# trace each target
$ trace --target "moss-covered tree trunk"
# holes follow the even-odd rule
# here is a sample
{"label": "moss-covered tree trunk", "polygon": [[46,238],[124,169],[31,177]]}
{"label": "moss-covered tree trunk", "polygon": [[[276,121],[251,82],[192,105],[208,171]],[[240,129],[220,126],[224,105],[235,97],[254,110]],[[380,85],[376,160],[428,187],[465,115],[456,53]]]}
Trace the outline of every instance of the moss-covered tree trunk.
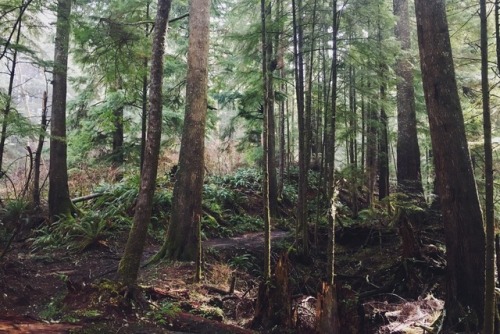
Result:
{"label": "moss-covered tree trunk", "polygon": [[153,199],[156,181],[161,134],[162,114],[162,92],[163,70],[164,43],[171,4],[171,0],[158,0],[158,10],[156,15],[152,51],[151,70],[150,72],[151,80],[149,100],[149,109],[148,128],[143,168],[142,168],[140,189],[135,209],[134,221],[126,244],[124,253],[119,265],[118,271],[119,279],[127,286],[132,287],[136,285],[142,255],[151,215]]}
{"label": "moss-covered tree trunk", "polygon": [[66,125],[67,71],[70,31],[70,19],[72,0],[58,0],[54,60],[52,106],[50,123],[51,127],[49,181],[49,214],[51,219],[54,220],[59,216],[71,214],[74,208],[70,199],[68,183],[67,160]]}
{"label": "moss-covered tree trunk", "polygon": [[445,324],[448,329],[456,332],[465,331],[477,332],[481,329],[484,311],[485,275],[485,235],[481,210],[465,133],[464,121],[457,88],[444,0],[415,0],[419,47],[424,91],[429,121],[434,158],[437,185],[445,229],[447,266],[446,281],[446,296],[445,303],[446,315]]}
{"label": "moss-covered tree trunk", "polygon": [[204,146],[207,104],[208,61],[209,37],[210,0],[192,0],[190,4],[188,61],[185,116],[179,158],[179,168],[176,176],[177,180],[174,187],[172,212],[166,240],[160,252],[161,257],[165,254],[168,258],[177,260],[192,261],[196,260],[197,248],[196,225],[202,214],[202,194],[204,174]]}

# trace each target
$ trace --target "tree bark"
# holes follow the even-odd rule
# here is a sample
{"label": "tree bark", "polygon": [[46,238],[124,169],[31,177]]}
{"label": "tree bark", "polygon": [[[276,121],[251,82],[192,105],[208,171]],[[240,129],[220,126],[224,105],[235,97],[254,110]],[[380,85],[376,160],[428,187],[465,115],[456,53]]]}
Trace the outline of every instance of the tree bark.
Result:
{"label": "tree bark", "polygon": [[270,238],[272,213],[271,204],[271,161],[272,157],[271,152],[271,141],[274,137],[269,132],[271,131],[270,127],[271,119],[273,112],[269,109],[273,109],[272,73],[270,70],[270,58],[272,54],[272,47],[268,46],[273,42],[268,38],[267,27],[267,17],[270,16],[270,5],[266,5],[266,0],[261,0],[261,33],[262,55],[262,77],[264,102],[263,103],[264,112],[263,123],[263,157],[264,163],[262,191],[263,195],[264,221],[264,264],[263,283],[262,288],[267,290],[267,284],[271,276],[271,236]]}
{"label": "tree bark", "polygon": [[407,54],[411,49],[409,21],[408,0],[394,0],[394,13],[397,18],[397,22],[395,30],[395,34],[401,45],[402,54],[398,57],[396,65],[397,85],[397,122],[398,126],[397,149],[397,169],[398,191],[423,198],[423,188],[421,179],[420,156],[420,152],[418,143],[415,98],[412,67],[410,58]]}
{"label": "tree bark", "polygon": [[447,266],[446,281],[446,296],[445,305],[446,313],[445,326],[449,329],[456,331],[466,330],[475,332],[481,329],[484,312],[485,279],[484,275],[485,263],[485,235],[481,210],[480,206],[465,134],[464,121],[458,93],[446,16],[445,0],[437,0],[433,1],[415,0],[420,57],[424,91],[429,121],[435,168],[437,185],[445,229]]}
{"label": "tree bark", "polygon": [[299,176],[298,189],[297,212],[297,226],[300,234],[301,250],[304,255],[309,255],[309,241],[307,203],[308,171],[309,162],[307,159],[309,155],[307,151],[308,145],[307,141],[308,137],[307,133],[304,97],[303,38],[302,15],[302,0],[292,0],[294,48],[294,66],[297,106],[298,129],[299,141]]}
{"label": "tree bark", "polygon": [[40,210],[40,206],[41,202],[40,197],[40,175],[42,152],[46,134],[47,126],[47,102],[48,98],[46,90],[44,91],[42,99],[42,111],[40,127],[40,132],[38,140],[38,144],[35,152],[34,165],[33,192],[32,190],[33,202],[33,206],[36,211]]}
{"label": "tree bark", "polygon": [[67,72],[70,28],[71,0],[58,0],[55,45],[53,76],[53,91],[52,100],[50,149],[49,186],[49,213],[51,220],[55,220],[60,216],[71,214],[74,210],[73,204],[71,203],[68,184],[67,161],[66,122]]}
{"label": "tree bark", "polygon": [[488,71],[488,39],[486,1],[480,0],[480,22],[481,30],[480,34],[481,44],[481,65],[482,87],[483,128],[484,132],[484,152],[485,158],[484,163],[485,185],[485,223],[486,227],[485,288],[485,305],[483,329],[483,333],[487,334],[491,334],[495,333],[495,320],[496,312],[495,289],[495,230],[494,207],[494,184],[493,167],[492,144],[492,136]]}
{"label": "tree bark", "polygon": [[[112,139],[112,158],[113,168],[117,170],[115,180],[118,181],[123,178],[123,171],[120,170],[124,162],[124,153],[123,149],[124,137],[124,108],[122,104],[113,111],[114,125],[114,129]],[[117,82],[118,80],[117,89],[118,91],[122,89],[121,81],[118,77]]]}
{"label": "tree bark", "polygon": [[174,260],[192,261],[196,259],[197,249],[196,224],[202,213],[202,194],[204,174],[204,148],[207,102],[209,31],[210,7],[210,0],[192,0],[190,5],[189,30],[188,66],[187,75],[185,118],[179,156],[179,168],[177,174],[177,180],[174,187],[172,211],[167,237],[160,253],[164,251],[167,257]]}
{"label": "tree bark", "polygon": [[[273,42],[268,31],[264,30],[265,35],[265,63],[266,69],[264,78],[267,82],[267,89],[265,92],[264,102],[266,106],[267,124],[267,148],[266,152],[267,156],[269,189],[269,209],[271,217],[276,217],[278,213],[278,189],[276,167],[276,151],[275,147],[276,143],[276,131],[274,106],[275,104],[275,95],[273,73],[277,66],[277,59],[273,57]],[[269,3],[266,7],[264,16],[272,19],[271,4]]]}
{"label": "tree bark", "polygon": [[162,114],[162,96],[163,66],[164,44],[171,4],[171,0],[159,0],[155,23],[155,28],[152,49],[151,72],[150,71],[151,83],[149,101],[150,109],[149,113],[147,137],[143,169],[142,167],[140,190],[135,209],[134,220],[127,242],[124,253],[119,265],[118,274],[121,281],[128,287],[134,287],[136,284],[142,255],[146,238],[151,215],[153,199],[155,189],[159,155],[161,134]]}

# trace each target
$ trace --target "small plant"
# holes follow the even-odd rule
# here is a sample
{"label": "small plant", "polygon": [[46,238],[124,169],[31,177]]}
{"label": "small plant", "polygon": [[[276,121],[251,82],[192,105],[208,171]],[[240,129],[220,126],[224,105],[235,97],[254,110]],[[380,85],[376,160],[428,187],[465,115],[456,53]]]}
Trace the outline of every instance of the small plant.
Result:
{"label": "small plant", "polygon": [[45,305],[45,306],[39,314],[40,318],[48,321],[59,320],[61,317],[63,313],[63,307],[62,303],[63,297],[64,296],[60,295],[56,297],[51,297],[51,299],[49,303]]}
{"label": "small plant", "polygon": [[158,308],[154,310],[147,313],[148,317],[158,324],[163,326],[167,325],[168,318],[173,317],[181,311],[181,309],[177,303],[169,302],[162,302]]}
{"label": "small plant", "polygon": [[247,253],[241,255],[233,257],[229,262],[229,265],[234,268],[243,270],[248,271],[249,271],[255,267],[256,258],[252,255]]}
{"label": "small plant", "polygon": [[190,314],[191,313],[205,318],[218,321],[223,321],[224,319],[224,313],[221,308],[202,305],[200,308],[191,310]]}

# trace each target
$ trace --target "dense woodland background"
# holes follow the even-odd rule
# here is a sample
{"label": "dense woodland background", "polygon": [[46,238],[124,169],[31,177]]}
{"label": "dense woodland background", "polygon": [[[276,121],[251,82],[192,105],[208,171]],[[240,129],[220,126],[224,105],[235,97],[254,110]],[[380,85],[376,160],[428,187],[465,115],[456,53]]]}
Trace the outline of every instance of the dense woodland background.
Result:
{"label": "dense woodland background", "polygon": [[498,1],[350,0],[194,0],[189,1],[87,0],[2,0],[0,7],[0,281],[2,285],[0,327],[39,320],[64,322],[73,333],[115,332],[127,322],[129,333],[178,331],[215,333],[256,331],[312,333],[353,333],[496,332],[498,325],[495,272],[495,238],[498,201],[497,184],[500,68],[500,5]]}

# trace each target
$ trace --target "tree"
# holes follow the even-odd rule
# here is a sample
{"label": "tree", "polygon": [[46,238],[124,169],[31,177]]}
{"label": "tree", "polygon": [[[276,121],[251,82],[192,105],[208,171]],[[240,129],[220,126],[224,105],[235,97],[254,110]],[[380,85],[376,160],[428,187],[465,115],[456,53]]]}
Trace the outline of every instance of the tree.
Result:
{"label": "tree", "polygon": [[161,135],[162,113],[163,56],[164,54],[164,44],[171,4],[171,0],[158,0],[158,8],[155,20],[155,28],[153,40],[151,66],[150,74],[151,80],[149,100],[149,109],[148,128],[144,161],[142,168],[140,190],[135,209],[134,220],[127,242],[124,253],[119,265],[118,272],[120,280],[131,289],[136,284],[143,250],[152,209],[156,181]]}
{"label": "tree", "polygon": [[[10,134],[9,127],[16,117],[15,112],[13,93],[15,88],[16,70],[20,62],[20,56],[33,56],[35,52],[33,48],[27,46],[28,42],[21,43],[27,39],[30,33],[37,32],[38,28],[33,22],[33,17],[37,15],[41,7],[39,1],[29,0],[23,0],[19,1],[4,1],[0,7],[0,58],[5,64],[7,68],[8,82],[7,92],[0,91],[0,113],[1,119],[0,142],[0,173],[5,172],[4,168],[4,157],[6,141]],[[32,62],[37,62],[36,57],[30,57]]]}
{"label": "tree", "polygon": [[[76,89],[79,94],[73,104],[71,116],[68,120],[69,140],[71,150],[84,161],[88,161],[89,153],[100,158],[105,157],[116,171],[116,180],[120,179],[124,171],[121,167],[134,148],[139,146],[135,138],[138,130],[137,115],[139,108],[143,117],[148,106],[147,95],[147,83],[148,60],[150,56],[150,31],[149,4],[133,0],[121,1],[98,2],[94,1],[81,2],[74,8],[73,39],[74,43],[73,58],[82,70]],[[141,116],[141,157],[144,149],[146,119]]]}
{"label": "tree", "polygon": [[[411,47],[408,0],[395,0],[393,4],[394,14],[397,18],[395,33],[401,47],[401,52],[397,57],[396,68],[397,116],[398,131],[397,136],[397,169],[398,191],[410,200],[415,199],[417,205],[424,203],[423,190],[420,166],[420,154],[417,133],[416,108],[412,66],[410,55]],[[410,212],[404,208],[399,208],[398,230],[402,240],[402,254],[403,258],[417,257],[420,253],[420,246],[419,241],[414,232],[414,226],[420,222],[420,213]],[[408,286],[411,290],[414,285],[410,277]]]}
{"label": "tree", "polygon": [[275,123],[270,120],[274,117],[273,113],[274,93],[272,87],[272,71],[270,67],[271,62],[270,59],[272,55],[272,40],[269,38],[267,30],[267,22],[266,18],[270,15],[270,4],[266,5],[266,0],[261,0],[261,28],[262,60],[263,93],[264,98],[263,107],[264,111],[263,124],[263,140],[264,156],[263,181],[262,194],[263,192],[264,222],[265,227],[264,236],[265,247],[264,256],[264,280],[267,285],[271,277],[271,218],[272,214],[271,201],[271,175],[270,170],[275,165],[270,161],[275,157],[270,153],[274,151],[274,134],[270,134],[272,128],[269,123]]}
{"label": "tree", "polygon": [[485,186],[485,223],[486,227],[485,288],[485,299],[483,333],[488,334],[493,334],[495,331],[495,317],[496,313],[495,292],[495,228],[494,205],[494,184],[493,167],[492,144],[492,131],[491,126],[490,103],[488,72],[488,52],[487,21],[486,0],[480,0],[480,17],[481,63],[483,121],[484,141],[484,153],[485,157],[484,162]]}
{"label": "tree", "polygon": [[197,251],[197,224],[201,221],[202,207],[202,196],[204,173],[204,146],[207,104],[208,61],[209,37],[210,0],[192,0],[190,5],[189,30],[188,66],[186,82],[186,103],[185,116],[179,156],[179,167],[174,188],[172,211],[167,236],[162,248],[157,256],[161,257],[165,255],[170,259],[191,261],[196,259]]}
{"label": "tree", "polygon": [[425,99],[428,113],[435,168],[437,187],[445,230],[447,267],[445,308],[446,312],[445,326],[455,331],[480,331],[484,312],[484,303],[485,281],[484,276],[485,260],[485,237],[481,210],[466,139],[463,115],[457,88],[444,0],[428,1],[416,0],[415,4],[419,47]]}
{"label": "tree", "polygon": [[396,65],[397,85],[397,120],[398,124],[397,151],[397,175],[399,191],[409,194],[413,194],[417,196],[423,196],[423,190],[421,178],[420,163],[420,154],[418,142],[415,97],[412,66],[409,54],[411,47],[408,4],[408,0],[394,0],[394,13],[397,18],[397,22],[395,32],[397,38],[401,45],[402,53],[398,56]]}
{"label": "tree", "polygon": [[304,71],[303,48],[303,43],[302,0],[292,0],[293,24],[294,63],[295,84],[297,108],[299,143],[299,175],[298,188],[297,211],[297,228],[300,230],[301,250],[305,256],[309,254],[309,237],[308,224],[307,201],[308,173],[309,165],[308,156],[309,158],[308,150],[309,146],[308,139],[308,129],[306,125],[306,121],[304,95]]}
{"label": "tree", "polygon": [[70,28],[70,19],[72,0],[58,0],[54,59],[53,78],[52,110],[50,123],[51,127],[49,181],[49,214],[52,220],[56,220],[58,216],[71,214],[74,208],[70,199],[69,194],[67,164],[66,121],[67,74]]}

